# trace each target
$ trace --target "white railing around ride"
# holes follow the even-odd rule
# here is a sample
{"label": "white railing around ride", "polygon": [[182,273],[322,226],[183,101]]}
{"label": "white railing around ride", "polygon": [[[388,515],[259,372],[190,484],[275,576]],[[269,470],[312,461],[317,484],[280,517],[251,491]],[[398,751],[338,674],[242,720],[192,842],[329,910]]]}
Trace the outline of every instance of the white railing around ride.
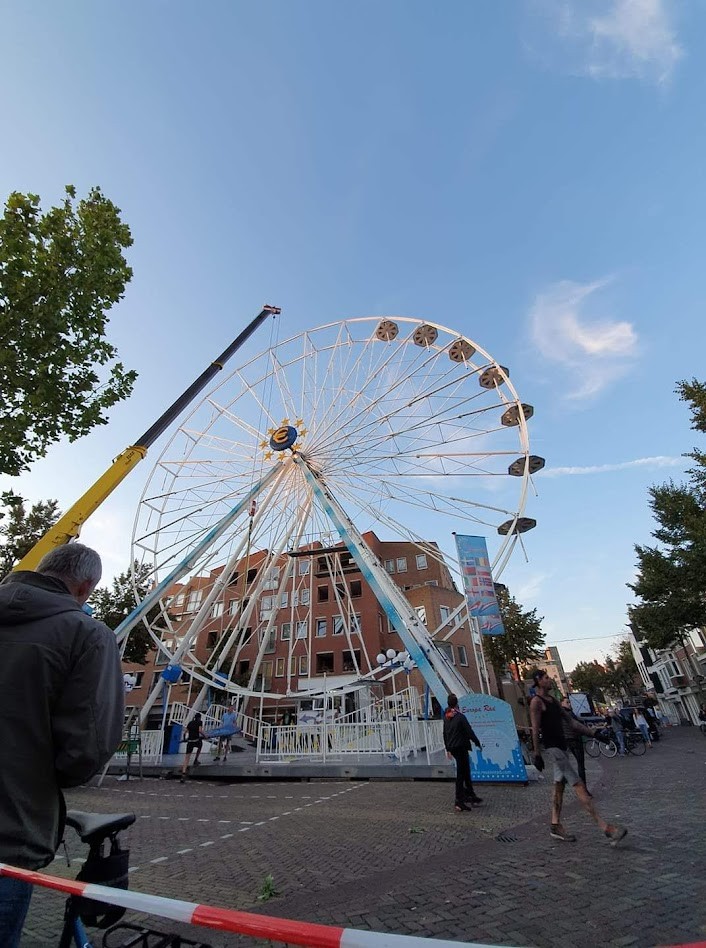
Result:
{"label": "white railing around ride", "polygon": [[352,756],[384,755],[401,760],[425,751],[428,760],[431,754],[443,749],[442,721],[432,720],[398,719],[394,721],[359,723],[314,724],[279,726],[263,724],[257,744],[257,756],[259,760],[285,761],[334,758]]}

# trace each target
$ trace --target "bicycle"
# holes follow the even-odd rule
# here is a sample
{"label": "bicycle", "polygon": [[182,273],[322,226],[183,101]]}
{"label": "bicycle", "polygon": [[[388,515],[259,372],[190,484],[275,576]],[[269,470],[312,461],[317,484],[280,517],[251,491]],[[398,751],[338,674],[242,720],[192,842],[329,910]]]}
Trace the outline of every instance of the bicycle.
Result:
{"label": "bicycle", "polygon": [[[101,948],[211,948],[207,944],[130,923],[119,922],[126,910],[92,899],[79,896],[70,896],[65,903],[64,922],[58,948],[71,948],[72,943],[78,948],[94,948],[94,943],[87,935],[86,926],[105,929]],[[134,814],[97,814],[73,810],[66,813],[66,824],[76,830],[81,840],[89,846],[88,857],[77,877],[78,881],[91,882],[118,888],[128,888],[129,850],[120,848],[119,834],[137,820]],[[110,845],[107,854],[103,852],[106,842]]]}
{"label": "bicycle", "polygon": [[617,743],[607,735],[610,733],[605,729],[601,730],[602,739],[595,737],[588,738],[585,744],[585,750],[587,754],[593,758],[597,758],[601,754],[609,758],[615,757],[618,751]]}
{"label": "bicycle", "polygon": [[647,746],[643,736],[640,732],[634,731],[625,731],[625,749],[627,754],[632,754],[636,756],[643,756],[646,752]]}

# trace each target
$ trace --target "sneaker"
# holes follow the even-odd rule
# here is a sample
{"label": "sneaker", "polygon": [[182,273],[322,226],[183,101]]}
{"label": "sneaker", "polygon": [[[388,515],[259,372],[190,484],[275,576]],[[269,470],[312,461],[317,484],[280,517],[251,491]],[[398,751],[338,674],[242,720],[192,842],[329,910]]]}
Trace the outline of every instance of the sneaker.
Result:
{"label": "sneaker", "polygon": [[569,842],[575,842],[577,837],[566,831],[561,824],[551,824],[550,835],[553,838]]}
{"label": "sneaker", "polygon": [[469,798],[469,802],[473,805],[475,806],[479,805],[483,803],[483,799],[477,796],[478,795],[474,795]]}
{"label": "sneaker", "polygon": [[197,767],[200,766],[200,762],[199,761],[194,761],[193,766],[193,767]]}
{"label": "sneaker", "polygon": [[220,756],[216,756],[214,759],[214,762],[217,762],[221,760]]}
{"label": "sneaker", "polygon": [[621,841],[627,834],[627,828],[618,825],[610,827],[605,833],[606,837],[610,840],[612,845],[614,845]]}
{"label": "sneaker", "polygon": [[182,775],[180,778],[180,783],[182,783],[182,784],[186,782],[186,780],[185,776]]}

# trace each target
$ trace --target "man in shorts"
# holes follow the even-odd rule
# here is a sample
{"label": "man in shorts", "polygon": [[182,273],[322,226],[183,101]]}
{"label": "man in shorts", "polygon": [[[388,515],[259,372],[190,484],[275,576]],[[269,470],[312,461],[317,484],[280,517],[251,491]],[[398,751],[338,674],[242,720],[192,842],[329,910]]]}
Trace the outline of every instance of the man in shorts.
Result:
{"label": "man in shorts", "polygon": [[196,752],[194,760],[194,767],[199,766],[199,758],[205,736],[202,726],[202,718],[200,713],[196,713],[192,719],[186,724],[186,751],[182,768],[180,781],[184,783],[186,779],[186,775],[189,765],[192,752]]}
{"label": "man in shorts", "polygon": [[[554,783],[550,835],[556,839],[572,842],[577,838],[566,830],[561,822],[561,814],[565,782],[572,786],[580,803],[611,842],[616,843],[625,837],[627,830],[619,825],[607,823],[597,811],[592,799],[578,773],[574,759],[569,753],[562,722],[563,712],[560,705],[552,695],[553,681],[544,671],[538,671],[533,676],[536,693],[530,705],[534,752],[533,762],[539,772],[545,768],[545,756],[553,765],[553,777]],[[596,733],[577,721],[571,721],[575,733],[598,737]],[[540,750],[540,732],[544,748],[544,757]]]}

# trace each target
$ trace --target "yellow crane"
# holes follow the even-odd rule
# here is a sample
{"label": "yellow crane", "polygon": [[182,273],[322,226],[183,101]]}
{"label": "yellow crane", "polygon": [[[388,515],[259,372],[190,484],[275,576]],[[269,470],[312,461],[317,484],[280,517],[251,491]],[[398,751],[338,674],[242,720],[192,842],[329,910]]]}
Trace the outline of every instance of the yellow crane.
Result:
{"label": "yellow crane", "polygon": [[84,523],[131,471],[146,455],[149,448],[180,414],[183,410],[222,368],[230,358],[268,317],[280,314],[282,309],[266,304],[261,311],[236,338],[173,403],[143,435],[116,457],[110,466],[98,479],[61,517],[16,566],[15,570],[34,570],[44,555],[53,548],[77,538]]}

